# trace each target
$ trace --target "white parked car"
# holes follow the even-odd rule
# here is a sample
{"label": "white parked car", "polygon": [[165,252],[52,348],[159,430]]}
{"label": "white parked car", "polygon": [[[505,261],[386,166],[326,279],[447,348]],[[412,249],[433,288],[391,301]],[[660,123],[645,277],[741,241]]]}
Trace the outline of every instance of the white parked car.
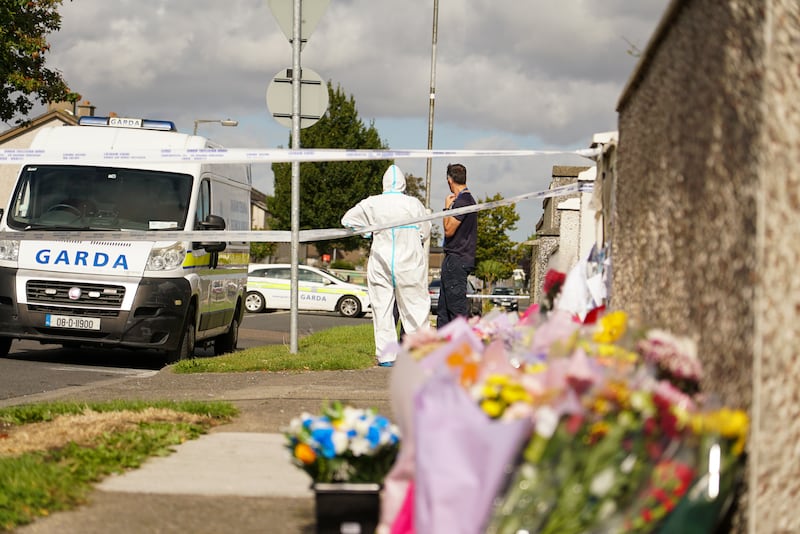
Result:
{"label": "white parked car", "polygon": [[[335,311],[346,317],[361,317],[371,308],[367,291],[367,287],[350,283],[325,270],[305,265],[298,265],[298,309],[306,311]],[[282,309],[290,309],[291,264],[251,264],[249,269],[245,307],[248,312],[257,313],[267,310]]]}

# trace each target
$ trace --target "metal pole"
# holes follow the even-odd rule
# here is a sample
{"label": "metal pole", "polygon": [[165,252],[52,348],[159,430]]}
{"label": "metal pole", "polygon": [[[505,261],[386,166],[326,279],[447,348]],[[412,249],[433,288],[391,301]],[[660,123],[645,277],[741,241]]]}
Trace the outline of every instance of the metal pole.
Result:
{"label": "metal pole", "polygon": [[[300,165],[298,161],[292,161],[291,190],[291,282],[290,305],[290,353],[295,355],[298,351],[298,309],[299,305],[298,290],[299,234]],[[292,49],[293,55],[292,82],[292,149],[296,150],[300,148],[301,80],[301,0],[294,0]]]}
{"label": "metal pole", "polygon": [[[438,37],[438,0],[434,0],[433,17],[432,42],[431,70],[430,81],[429,104],[428,129],[427,149],[432,151],[433,145],[433,129],[435,94],[436,49]],[[430,206],[431,188],[432,158],[428,158],[426,164],[425,206],[429,214],[431,211]],[[430,243],[430,238],[425,240],[424,247],[425,272],[429,275]]]}
{"label": "metal pole", "polygon": [[[432,151],[433,145],[433,128],[434,116],[435,94],[436,53],[436,49],[438,36],[438,0],[434,0],[432,39],[432,48],[431,67],[429,101],[428,130],[427,149]],[[432,158],[428,158],[426,166],[426,199],[425,206],[430,209],[431,172],[432,162]]]}

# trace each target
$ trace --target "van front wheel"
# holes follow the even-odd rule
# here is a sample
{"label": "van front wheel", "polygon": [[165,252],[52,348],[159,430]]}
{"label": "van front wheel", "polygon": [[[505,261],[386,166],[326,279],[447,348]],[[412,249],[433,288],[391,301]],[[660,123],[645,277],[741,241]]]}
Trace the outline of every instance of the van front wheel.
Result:
{"label": "van front wheel", "polygon": [[236,351],[238,340],[239,324],[238,313],[237,311],[231,322],[229,331],[215,338],[214,343],[214,353],[216,356]]}
{"label": "van front wheel", "polygon": [[187,315],[182,336],[181,341],[177,349],[167,352],[167,357],[170,362],[172,362],[190,359],[194,354],[196,339],[196,335],[194,319],[194,310],[190,309]]}
{"label": "van front wheel", "polygon": [[0,357],[4,357],[9,354],[12,342],[12,338],[4,337],[0,337]]}

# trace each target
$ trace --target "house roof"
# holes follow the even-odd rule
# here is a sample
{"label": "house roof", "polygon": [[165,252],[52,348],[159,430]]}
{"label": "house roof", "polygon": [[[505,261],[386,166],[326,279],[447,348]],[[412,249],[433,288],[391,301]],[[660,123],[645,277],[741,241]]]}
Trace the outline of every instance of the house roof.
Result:
{"label": "house roof", "polygon": [[41,115],[40,115],[21,125],[0,133],[0,145],[17,137],[31,130],[48,123],[57,120],[70,125],[76,125],[78,121],[77,117],[65,111],[59,110],[51,110]]}

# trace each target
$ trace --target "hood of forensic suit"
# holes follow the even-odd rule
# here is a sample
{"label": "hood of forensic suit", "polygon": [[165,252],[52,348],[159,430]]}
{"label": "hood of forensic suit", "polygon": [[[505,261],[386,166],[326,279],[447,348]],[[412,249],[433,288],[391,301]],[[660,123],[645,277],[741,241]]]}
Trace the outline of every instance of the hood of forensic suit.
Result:
{"label": "hood of forensic suit", "polygon": [[397,165],[391,165],[385,172],[382,180],[383,192],[404,192],[406,188],[406,182],[404,174]]}

